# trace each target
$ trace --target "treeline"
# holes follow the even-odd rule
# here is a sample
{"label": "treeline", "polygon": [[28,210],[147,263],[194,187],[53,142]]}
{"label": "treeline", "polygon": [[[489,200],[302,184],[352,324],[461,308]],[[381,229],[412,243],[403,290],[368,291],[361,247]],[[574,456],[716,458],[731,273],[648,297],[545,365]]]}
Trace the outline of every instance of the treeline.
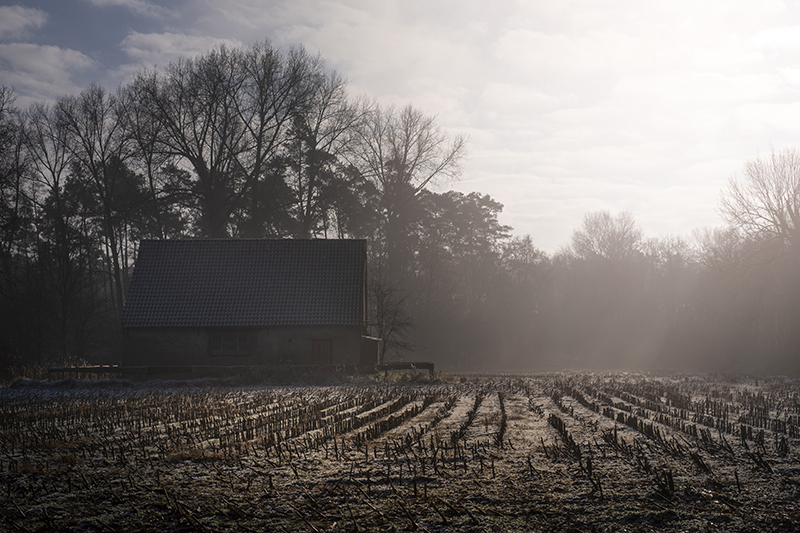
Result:
{"label": "treeline", "polygon": [[143,71],[113,93],[94,85],[77,94],[18,109],[11,88],[0,89],[0,362],[1,366],[70,361],[115,362],[119,353],[121,308],[140,239],[188,237],[367,238],[370,245],[370,329],[384,340],[386,357],[431,358],[446,369],[499,370],[598,366],[781,371],[797,371],[799,310],[795,218],[785,218],[791,229],[781,234],[744,218],[759,203],[749,181],[731,185],[726,197],[731,228],[698,235],[690,242],[680,238],[645,239],[629,214],[590,213],[563,250],[549,256],[497,220],[503,205],[481,193],[435,192],[431,186],[459,177],[466,139],[444,133],[431,116],[411,107],[389,108],[349,94],[344,80],[303,49],[278,50],[266,42],[249,47],[216,49],[158,70]]}

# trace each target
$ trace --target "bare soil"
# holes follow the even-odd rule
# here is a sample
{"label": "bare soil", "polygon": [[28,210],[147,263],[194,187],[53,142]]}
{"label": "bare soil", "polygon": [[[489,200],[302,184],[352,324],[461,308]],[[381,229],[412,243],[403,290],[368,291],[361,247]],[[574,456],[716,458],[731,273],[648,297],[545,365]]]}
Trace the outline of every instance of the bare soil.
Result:
{"label": "bare soil", "polygon": [[287,387],[224,384],[210,381],[133,383],[122,381],[18,381],[0,389],[0,530],[15,531],[577,531],[728,531],[733,532],[800,531],[800,388],[793,378],[564,373],[529,376],[475,376],[432,381]]}

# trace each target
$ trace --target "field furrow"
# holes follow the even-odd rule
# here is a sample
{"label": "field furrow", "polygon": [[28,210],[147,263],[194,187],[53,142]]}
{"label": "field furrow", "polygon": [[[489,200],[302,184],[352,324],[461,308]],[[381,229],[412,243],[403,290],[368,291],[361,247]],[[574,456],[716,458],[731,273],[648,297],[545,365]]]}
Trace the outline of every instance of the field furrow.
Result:
{"label": "field furrow", "polygon": [[706,377],[571,373],[520,377],[474,377],[451,382],[347,385],[323,387],[236,387],[208,384],[166,384],[115,382],[18,383],[0,390],[0,510],[4,529],[24,531],[193,530],[220,531],[263,530],[345,531],[379,529],[445,531],[460,530],[633,531],[787,531],[800,529],[800,430],[800,395],[795,381],[739,378],[731,381]]}

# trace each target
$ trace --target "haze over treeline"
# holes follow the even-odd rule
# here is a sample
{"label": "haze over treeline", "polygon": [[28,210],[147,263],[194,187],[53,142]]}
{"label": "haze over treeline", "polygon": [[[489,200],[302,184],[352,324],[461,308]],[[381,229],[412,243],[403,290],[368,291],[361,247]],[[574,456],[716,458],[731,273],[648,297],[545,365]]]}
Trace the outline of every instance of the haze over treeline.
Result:
{"label": "haze over treeline", "polygon": [[503,205],[482,193],[438,192],[459,175],[468,140],[442,131],[428,110],[386,107],[349,93],[345,80],[303,49],[278,50],[266,42],[249,47],[216,49],[153,71],[142,71],[115,92],[93,85],[79,93],[17,109],[11,87],[0,91],[0,357],[2,366],[71,361],[116,362],[121,333],[119,319],[139,240],[146,238],[366,238],[369,242],[370,333],[384,339],[386,358],[432,359],[445,369],[501,371],[570,368],[588,368],[800,372],[800,260],[797,226],[800,221],[800,154],[789,149],[754,158],[722,193],[721,211],[729,227],[701,230],[690,236],[645,236],[629,213],[591,212],[559,251],[547,254],[535,246],[535,236],[518,236],[497,220]]}

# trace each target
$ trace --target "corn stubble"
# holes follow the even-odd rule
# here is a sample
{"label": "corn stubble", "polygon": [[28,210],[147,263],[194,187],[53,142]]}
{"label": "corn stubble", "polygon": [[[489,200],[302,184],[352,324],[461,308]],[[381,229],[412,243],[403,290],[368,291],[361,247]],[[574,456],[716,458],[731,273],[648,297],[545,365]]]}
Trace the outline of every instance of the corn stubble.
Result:
{"label": "corn stubble", "polygon": [[380,383],[319,387],[232,386],[209,382],[16,382],[0,390],[0,529],[12,531],[266,531],[470,530],[609,531],[774,531],[800,528],[800,469],[798,465],[800,391],[795,380],[623,374],[561,373],[518,377],[485,377],[425,383]]}

